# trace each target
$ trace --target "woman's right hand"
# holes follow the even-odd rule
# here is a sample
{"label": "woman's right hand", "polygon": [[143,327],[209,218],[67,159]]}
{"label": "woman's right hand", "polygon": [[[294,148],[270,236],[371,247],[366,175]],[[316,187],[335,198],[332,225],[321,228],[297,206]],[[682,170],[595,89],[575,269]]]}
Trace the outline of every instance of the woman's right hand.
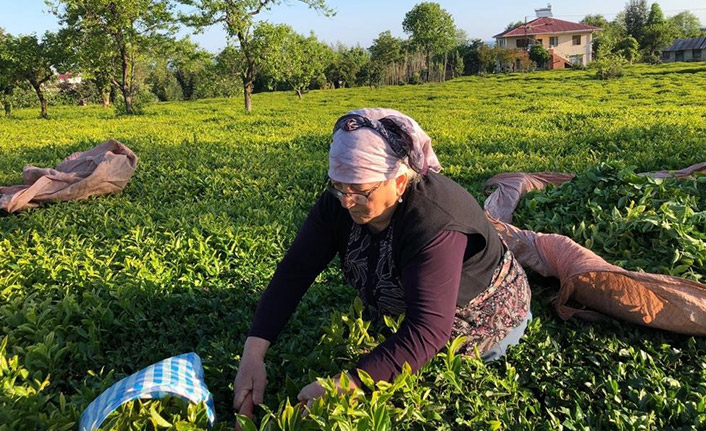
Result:
{"label": "woman's right hand", "polygon": [[256,337],[248,337],[245,344],[238,371],[234,381],[234,395],[233,406],[235,410],[244,415],[252,418],[252,413],[255,405],[260,405],[263,401],[265,388],[267,383],[265,366],[264,361],[265,352],[269,346],[269,341]]}

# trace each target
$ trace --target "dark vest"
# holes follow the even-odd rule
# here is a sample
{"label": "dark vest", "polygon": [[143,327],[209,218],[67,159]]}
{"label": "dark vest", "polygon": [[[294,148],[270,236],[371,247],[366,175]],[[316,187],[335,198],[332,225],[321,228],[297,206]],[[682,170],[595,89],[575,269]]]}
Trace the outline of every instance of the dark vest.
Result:
{"label": "dark vest", "polygon": [[[464,260],[457,305],[464,306],[489,286],[494,270],[499,262],[504,251],[502,243],[495,229],[486,218],[483,211],[473,196],[457,183],[439,174],[430,172],[405,192],[403,200],[393,215],[395,230],[393,238],[393,257],[396,267],[401,269],[442,231],[458,231],[469,235],[467,250],[475,252]],[[352,222],[347,210],[343,208],[333,195],[326,193],[319,202],[322,218],[334,223],[340,256],[344,254]]]}

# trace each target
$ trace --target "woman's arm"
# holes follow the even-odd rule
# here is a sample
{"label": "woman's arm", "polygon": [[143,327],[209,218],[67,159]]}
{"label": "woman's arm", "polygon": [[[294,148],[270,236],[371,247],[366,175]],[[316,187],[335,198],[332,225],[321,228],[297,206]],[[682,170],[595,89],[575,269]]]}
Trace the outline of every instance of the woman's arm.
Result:
{"label": "woman's arm", "polygon": [[317,277],[331,261],[337,252],[336,227],[338,213],[333,205],[341,206],[336,198],[325,192],[313,207],[282,261],[278,265],[274,275],[258,304],[248,336],[260,337],[273,343],[293,313],[301,298]]}
{"label": "woman's arm", "polygon": [[414,257],[401,271],[402,282],[405,292],[406,313],[405,318],[398,331],[360,360],[356,367],[365,371],[376,381],[382,380],[389,381],[401,373],[403,364],[408,361],[413,371],[417,371],[439,352],[449,340],[453,325],[462,267],[468,239],[462,232],[443,231]]}
{"label": "woman's arm", "polygon": [[335,207],[331,206],[331,201],[325,193],[319,199],[312,209],[282,261],[278,265],[274,275],[258,304],[243,351],[237,375],[234,382],[234,408],[242,414],[252,416],[253,406],[262,403],[266,382],[266,374],[264,362],[265,353],[290,318],[301,298],[317,276],[333,258],[337,250],[335,227]]}

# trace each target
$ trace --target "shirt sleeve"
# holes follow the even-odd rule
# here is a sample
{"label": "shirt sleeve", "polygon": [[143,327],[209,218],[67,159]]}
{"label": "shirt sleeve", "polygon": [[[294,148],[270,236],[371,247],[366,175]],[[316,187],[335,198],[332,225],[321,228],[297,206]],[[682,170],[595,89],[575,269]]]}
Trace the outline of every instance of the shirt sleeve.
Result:
{"label": "shirt sleeve", "polygon": [[302,297],[318,275],[322,272],[335,256],[337,249],[334,225],[331,221],[330,206],[334,204],[324,193],[311,210],[282,261],[278,264],[274,275],[259,301],[248,335],[263,338],[273,343],[295,310]]}
{"label": "shirt sleeve", "polygon": [[356,368],[364,370],[376,381],[382,380],[391,381],[402,372],[402,367],[405,362],[409,363],[413,372],[417,371],[441,350],[449,340],[452,330],[464,256],[468,239],[464,233],[452,231],[443,231],[413,258],[400,272],[405,295],[406,311],[404,320],[397,332],[374,349],[359,361]]}

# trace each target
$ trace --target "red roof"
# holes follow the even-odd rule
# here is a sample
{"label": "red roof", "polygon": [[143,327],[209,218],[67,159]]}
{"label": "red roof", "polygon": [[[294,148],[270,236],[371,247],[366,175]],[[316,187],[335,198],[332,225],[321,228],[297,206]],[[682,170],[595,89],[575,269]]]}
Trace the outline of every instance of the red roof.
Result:
{"label": "red roof", "polygon": [[571,22],[548,17],[541,17],[533,20],[513,29],[498,34],[492,37],[504,37],[521,36],[556,33],[562,33],[581,32],[601,30],[599,27]]}

